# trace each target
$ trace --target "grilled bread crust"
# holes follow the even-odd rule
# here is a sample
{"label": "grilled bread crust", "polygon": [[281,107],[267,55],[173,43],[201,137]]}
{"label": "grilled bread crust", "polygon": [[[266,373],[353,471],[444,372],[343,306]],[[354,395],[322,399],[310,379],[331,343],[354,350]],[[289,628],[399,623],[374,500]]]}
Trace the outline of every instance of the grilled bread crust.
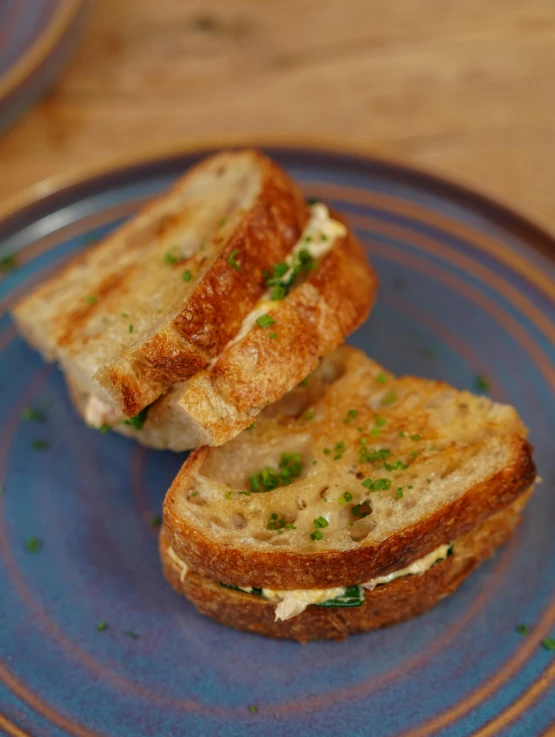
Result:
{"label": "grilled bread crust", "polygon": [[171,540],[167,528],[162,529],[160,540],[160,554],[165,577],[175,591],[190,600],[199,612],[229,627],[275,638],[296,640],[303,642],[320,639],[343,640],[348,636],[395,624],[422,614],[457,589],[472,572],[511,536],[520,519],[520,513],[531,493],[531,489],[522,494],[504,509],[491,515],[478,526],[455,541],[454,554],[433,566],[423,574],[402,577],[365,593],[365,603],[359,607],[337,608],[310,606],[301,614],[285,621],[275,621],[275,605],[260,597],[223,587],[217,581],[202,576],[192,569],[182,578],[179,565],[166,553]]}
{"label": "grilled bread crust", "polygon": [[[376,397],[383,396],[384,388],[375,379],[386,375],[380,366],[356,350],[345,346],[324,361],[321,368],[341,357],[343,374],[322,388],[323,395],[309,401],[315,416],[307,422],[302,403],[299,416],[283,416],[273,405],[261,415],[255,426],[221,448],[199,448],[190,455],[174,481],[164,501],[164,522],[174,551],[197,574],[238,586],[256,586],[277,589],[320,588],[358,584],[406,566],[448,541],[460,538],[495,513],[507,508],[535,480],[535,469],[525,429],[514,409],[465,392],[458,392],[442,383],[407,377],[399,379],[387,375],[386,388],[399,394],[395,403],[378,408],[384,422],[379,439],[368,438],[367,449],[391,447],[390,461],[404,458],[405,469],[387,472],[380,463],[360,463],[350,442],[359,442],[358,422],[368,428]],[[297,451],[303,456],[303,476],[268,493],[239,494],[237,490],[248,489],[248,474],[277,461],[282,451]],[[352,503],[369,504],[369,514],[362,519],[350,515],[351,504],[340,504],[338,496],[350,489]],[[391,488],[370,493],[361,485],[364,477],[391,479]],[[279,535],[265,524],[274,512],[295,526]],[[329,520],[321,540],[311,541],[312,521],[323,515]],[[399,437],[400,428],[412,426],[421,432],[410,437]],[[343,454],[334,455],[333,440],[345,439]],[[347,422],[349,408],[359,408],[354,423]],[[403,499],[396,499],[396,488],[403,487]]]}
{"label": "grilled bread crust", "polygon": [[[165,194],[144,208],[137,217],[77,258],[46,283],[42,284],[15,307],[13,314],[21,334],[48,359],[59,361],[81,391],[89,391],[108,401],[127,416],[133,416],[168,390],[174,383],[185,380],[204,367],[236,333],[242,321],[265,290],[263,272],[284,258],[296,243],[307,221],[308,211],[302,194],[281,168],[257,151],[223,152],[196,165]],[[187,258],[164,264],[165,249],[171,247],[172,233],[195,235],[195,222],[200,216],[193,196],[203,180],[209,181],[202,196],[209,199],[210,185],[237,169],[233,191],[224,191],[220,210],[202,214],[207,243],[197,243]],[[151,265],[157,273],[152,305],[140,295],[143,279],[153,278]],[[113,334],[103,332],[101,316],[105,311],[114,324]],[[153,327],[151,317],[155,299],[162,318]],[[185,284],[182,275],[186,268],[191,274],[190,283]],[[106,350],[115,344],[121,346],[115,356]],[[184,296],[175,308],[176,292]]]}
{"label": "grilled bread crust", "polygon": [[283,300],[273,304],[271,314],[275,321],[270,329],[262,329],[255,324],[245,337],[224,350],[212,367],[202,371],[183,384],[178,384],[150,407],[145,425],[139,432],[122,423],[113,428],[126,435],[135,437],[144,446],[182,451],[204,444],[213,446],[225,443],[249,426],[264,407],[276,401],[318,367],[319,361],[342,343],[366,318],[375,300],[377,279],[366,258],[362,247],[351,231],[339,239],[317,268]]}

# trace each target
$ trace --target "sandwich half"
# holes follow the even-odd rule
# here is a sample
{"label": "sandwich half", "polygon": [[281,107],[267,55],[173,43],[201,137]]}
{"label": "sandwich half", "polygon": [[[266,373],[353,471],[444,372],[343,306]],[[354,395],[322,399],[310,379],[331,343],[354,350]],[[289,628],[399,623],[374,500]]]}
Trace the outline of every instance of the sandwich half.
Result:
{"label": "sandwich half", "polygon": [[[180,451],[204,445],[221,445],[252,424],[260,411],[292,389],[319,365],[320,360],[344,342],[345,338],[366,319],[375,299],[377,279],[357,238],[337,216],[331,214],[323,203],[313,203],[309,209],[309,220],[299,240],[287,257],[266,272],[266,290],[251,312],[244,318],[236,335],[206,367],[186,382],[176,384],[144,413],[144,421],[133,426],[119,422],[112,429],[134,437],[144,445]],[[74,402],[82,414],[86,414],[86,396],[73,389]]]}
{"label": "sandwich half", "polygon": [[177,382],[185,381],[210,363],[233,337],[266,289],[265,273],[289,254],[305,227],[309,213],[299,189],[281,169],[261,153],[248,151],[223,152],[194,165],[167,193],[145,207],[136,217],[74,260],[59,273],[41,285],[15,307],[13,316],[22,335],[49,360],[58,362],[83,405],[86,419],[96,425],[136,416]]}
{"label": "sandwich half", "polygon": [[300,640],[337,639],[407,619],[425,611],[451,592],[511,535],[534,485],[535,469],[525,429],[515,409],[438,382],[410,377],[396,378],[356,349],[343,346],[326,358],[308,380],[261,413],[253,427],[222,447],[197,449],[186,461],[165,498],[160,550],[164,572],[169,583],[202,613],[232,627],[274,637]]}

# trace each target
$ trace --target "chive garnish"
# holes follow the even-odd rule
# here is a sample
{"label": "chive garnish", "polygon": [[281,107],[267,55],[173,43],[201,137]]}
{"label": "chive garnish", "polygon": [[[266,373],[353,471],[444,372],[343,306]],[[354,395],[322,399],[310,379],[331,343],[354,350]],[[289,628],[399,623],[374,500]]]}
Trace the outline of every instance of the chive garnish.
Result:
{"label": "chive garnish", "polygon": [[233,250],[229,255],[227,259],[227,263],[234,269],[238,271],[240,270],[240,264],[236,261],[236,257],[238,253],[238,250]]}
{"label": "chive garnish", "polygon": [[265,329],[276,322],[275,319],[268,314],[264,314],[256,319],[256,324],[260,327]]}
{"label": "chive garnish", "polygon": [[382,372],[381,372],[376,375],[376,381],[380,384],[384,384],[387,382],[388,378],[386,374]]}
{"label": "chive garnish", "polygon": [[31,446],[33,450],[44,450],[48,448],[48,442],[42,439],[33,439],[31,442]]}
{"label": "chive garnish", "polygon": [[187,269],[183,272],[182,277],[183,281],[187,282],[191,281],[192,275],[191,271]]}
{"label": "chive garnish", "polygon": [[0,258],[0,272],[6,273],[15,269],[18,267],[18,263],[14,254],[8,254]]}
{"label": "chive garnish", "polygon": [[478,374],[475,379],[475,386],[477,390],[485,393],[490,392],[491,384],[488,378],[482,374]]}
{"label": "chive garnish", "polygon": [[21,412],[21,416],[22,420],[27,421],[45,422],[47,416],[41,411],[34,408],[26,408]]}
{"label": "chive garnish", "polygon": [[520,624],[515,627],[516,634],[517,633],[521,635],[527,635],[529,632],[529,627],[524,624]]}
{"label": "chive garnish", "polygon": [[108,627],[108,624],[104,621],[102,621],[98,623],[96,627],[97,631],[102,632],[106,631]]}
{"label": "chive garnish", "polygon": [[153,529],[154,528],[161,526],[162,520],[161,516],[156,514],[151,517],[150,521],[150,525]]}
{"label": "chive garnish", "polygon": [[97,297],[94,295],[87,295],[85,298],[85,300],[87,304],[92,306],[93,305],[97,302]]}
{"label": "chive garnish", "polygon": [[31,537],[26,541],[25,546],[26,550],[31,553],[35,553],[39,551],[42,547],[42,541],[37,537]]}

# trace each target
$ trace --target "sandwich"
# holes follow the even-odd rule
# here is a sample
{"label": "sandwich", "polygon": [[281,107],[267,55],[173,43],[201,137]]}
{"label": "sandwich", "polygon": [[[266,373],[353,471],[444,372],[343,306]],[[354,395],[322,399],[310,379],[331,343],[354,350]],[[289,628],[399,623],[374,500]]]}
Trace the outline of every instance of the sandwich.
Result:
{"label": "sandwich", "polygon": [[14,316],[21,332],[48,359],[60,362],[75,408],[90,426],[131,436],[146,446],[177,451],[225,443],[251,424],[259,412],[294,387],[366,319],[375,299],[377,280],[356,237],[343,220],[320,202],[306,204],[296,187],[278,167],[260,154],[249,151],[212,156],[187,173],[171,191],[15,306]]}
{"label": "sandwich", "polygon": [[[230,440],[253,423],[261,410],[280,398],[316,369],[321,359],[340,345],[366,318],[375,298],[377,280],[356,237],[337,216],[332,217],[327,207],[320,202],[310,205],[308,222],[299,240],[287,257],[266,273],[267,290],[243,321],[237,334],[207,366],[185,382],[178,383],[144,412],[144,422],[137,424],[116,423],[112,429],[135,438],[148,447],[181,451],[204,445],[220,445]],[[79,407],[86,400],[73,390],[74,402]]]}
{"label": "sandwich", "polygon": [[525,427],[514,409],[437,381],[411,377],[397,378],[355,348],[343,346],[327,356],[306,380],[259,414],[253,426],[221,447],[200,447],[189,456],[169,490],[165,502],[159,550],[167,581],[202,613],[230,627],[274,637],[298,640],[337,639],[409,619],[423,612],[454,591],[467,576],[511,536],[534,486],[535,469]]}
{"label": "sandwich", "polygon": [[134,418],[140,424],[141,412],[178,382],[183,382],[208,365],[236,334],[244,320],[266,289],[265,272],[286,258],[299,239],[309,217],[301,191],[281,169],[261,153],[250,151],[217,153],[191,168],[168,192],[142,209],[140,213],[25,297],[14,309],[14,318],[21,333],[47,360],[59,362],[88,423],[97,426]]}

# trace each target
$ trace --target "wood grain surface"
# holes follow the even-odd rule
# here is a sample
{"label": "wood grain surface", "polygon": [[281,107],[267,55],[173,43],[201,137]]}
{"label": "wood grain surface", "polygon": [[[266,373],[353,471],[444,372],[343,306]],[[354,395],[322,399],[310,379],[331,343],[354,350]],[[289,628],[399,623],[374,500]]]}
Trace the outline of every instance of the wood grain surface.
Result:
{"label": "wood grain surface", "polygon": [[550,0],[188,0],[94,0],[85,35],[67,70],[51,92],[0,138],[0,200],[44,178],[153,146],[192,142],[199,137],[228,134],[323,137],[399,158],[484,189],[511,203],[525,202],[542,211],[555,230],[555,4]]}

